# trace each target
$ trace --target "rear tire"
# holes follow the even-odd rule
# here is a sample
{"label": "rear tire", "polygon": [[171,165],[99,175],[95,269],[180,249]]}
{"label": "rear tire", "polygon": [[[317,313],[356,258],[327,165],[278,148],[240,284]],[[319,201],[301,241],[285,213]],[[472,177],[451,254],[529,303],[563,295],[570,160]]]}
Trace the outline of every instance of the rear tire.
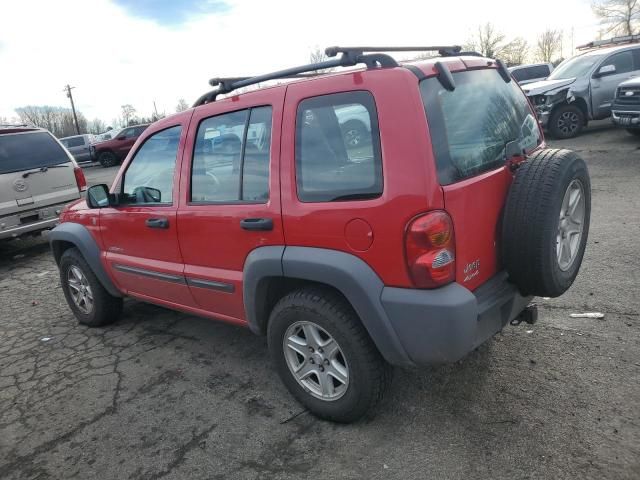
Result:
{"label": "rear tire", "polygon": [[341,126],[344,142],[347,148],[356,148],[364,145],[368,136],[368,131],[365,124],[361,121],[357,120],[350,120]]}
{"label": "rear tire", "polygon": [[62,254],[59,267],[61,285],[66,299],[69,306],[80,323],[92,327],[100,327],[118,321],[122,310],[123,303],[122,298],[111,296],[98,280],[80,252],[75,248],[70,248]]}
{"label": "rear tire", "polygon": [[640,129],[627,129],[627,132],[632,135],[640,137]]}
{"label": "rear tire", "polygon": [[587,241],[590,217],[591,195],[589,174],[585,162],[574,152],[568,150],[546,149],[535,153],[518,169],[508,195],[504,213],[502,243],[503,263],[512,280],[525,295],[556,297],[563,293],[571,286],[577,275],[582,261]]}
{"label": "rear tire", "polygon": [[553,137],[557,139],[565,139],[572,138],[580,134],[585,124],[585,119],[584,114],[580,108],[575,105],[566,104],[568,105],[563,105],[554,110],[549,120],[548,128]]}
{"label": "rear tire", "polygon": [[98,158],[100,165],[105,168],[116,166],[118,162],[116,155],[112,152],[108,151],[101,153]]}
{"label": "rear tire", "polygon": [[[379,353],[351,306],[338,294],[328,289],[311,287],[301,289],[288,294],[279,301],[271,313],[268,326],[268,340],[271,357],[284,384],[297,399],[317,417],[337,422],[350,423],[372,413],[381,400],[390,383],[392,370]],[[330,383],[327,389],[323,387],[323,378]]]}

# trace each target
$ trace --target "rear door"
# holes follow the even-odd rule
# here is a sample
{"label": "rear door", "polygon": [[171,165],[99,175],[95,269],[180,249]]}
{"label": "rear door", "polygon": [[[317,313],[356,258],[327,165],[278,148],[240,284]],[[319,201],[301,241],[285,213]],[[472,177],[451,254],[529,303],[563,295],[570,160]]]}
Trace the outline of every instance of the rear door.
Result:
{"label": "rear door", "polygon": [[243,323],[245,319],[242,283],[245,260],[253,249],[263,246],[284,244],[281,215],[279,170],[282,109],[285,87],[249,93],[227,100],[218,101],[199,108],[194,112],[187,140],[181,180],[181,195],[178,213],[178,234],[185,265],[185,276],[197,305],[202,309],[227,321]]}
{"label": "rear door", "polygon": [[107,267],[118,286],[129,294],[174,307],[193,307],[193,300],[184,281],[183,272],[184,266],[178,243],[176,218],[180,156],[185,140],[190,113],[176,117],[155,127],[140,145],[116,180],[111,191],[121,195],[121,205],[114,208],[100,209],[100,229],[104,247],[104,259]]}
{"label": "rear door", "polygon": [[429,125],[440,183],[444,191],[445,209],[453,219],[456,242],[456,281],[472,291],[502,269],[499,260],[500,219],[512,177],[506,162],[506,145],[515,141],[519,151],[531,152],[542,143],[542,135],[525,96],[515,82],[505,83],[495,68],[454,72],[455,90],[449,91],[443,88],[436,77],[432,77],[422,81],[421,90]]}
{"label": "rear door", "polygon": [[61,204],[79,198],[79,193],[74,174],[75,166],[68,154],[49,132],[43,131],[4,134],[0,134],[0,216],[26,210],[34,209],[54,204]]}

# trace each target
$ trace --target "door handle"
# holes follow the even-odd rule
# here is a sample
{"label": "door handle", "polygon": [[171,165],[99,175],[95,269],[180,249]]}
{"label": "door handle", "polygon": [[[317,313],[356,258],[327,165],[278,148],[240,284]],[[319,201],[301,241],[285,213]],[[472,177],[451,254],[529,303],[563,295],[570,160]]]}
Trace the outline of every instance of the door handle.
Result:
{"label": "door handle", "polygon": [[273,229],[273,220],[269,218],[247,218],[240,221],[240,225],[242,229],[253,231],[269,231]]}
{"label": "door handle", "polygon": [[145,223],[148,228],[152,228],[167,229],[169,228],[169,220],[166,218],[148,218],[145,222]]}

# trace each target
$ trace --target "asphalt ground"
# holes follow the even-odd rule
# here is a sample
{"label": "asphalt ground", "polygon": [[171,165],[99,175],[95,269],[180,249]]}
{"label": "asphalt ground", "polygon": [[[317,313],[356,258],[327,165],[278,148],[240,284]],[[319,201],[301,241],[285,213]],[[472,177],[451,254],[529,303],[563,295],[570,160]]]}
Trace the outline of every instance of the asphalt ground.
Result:
{"label": "asphalt ground", "polygon": [[[537,325],[510,326],[461,362],[443,367],[396,371],[392,387],[376,418],[346,426],[324,422],[307,413],[287,392],[270,366],[265,340],[243,329],[127,300],[122,320],[108,328],[91,329],[78,325],[63,298],[56,267],[44,238],[0,243],[0,479],[160,479],[258,478],[525,479],[638,479],[640,470],[640,139],[600,121],[575,140],[550,142],[551,146],[576,149],[589,164],[593,193],[591,231],[582,270],[570,292],[555,300],[538,299],[540,317]],[[86,168],[89,183],[109,182],[117,169]],[[569,313],[604,312],[605,319],[572,319]]]}

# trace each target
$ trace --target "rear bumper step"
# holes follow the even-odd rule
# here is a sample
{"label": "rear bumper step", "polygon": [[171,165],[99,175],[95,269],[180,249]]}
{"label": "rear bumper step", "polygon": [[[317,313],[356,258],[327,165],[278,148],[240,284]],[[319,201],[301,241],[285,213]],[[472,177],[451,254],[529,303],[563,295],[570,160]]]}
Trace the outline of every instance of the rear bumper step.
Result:
{"label": "rear bumper step", "polygon": [[385,287],[382,292],[381,299],[385,311],[406,353],[415,365],[426,365],[453,362],[458,360],[493,336],[512,320],[518,317],[534,297],[525,297],[520,294],[515,286],[507,280],[507,274],[503,271],[473,292],[456,283],[435,290],[422,290]]}

